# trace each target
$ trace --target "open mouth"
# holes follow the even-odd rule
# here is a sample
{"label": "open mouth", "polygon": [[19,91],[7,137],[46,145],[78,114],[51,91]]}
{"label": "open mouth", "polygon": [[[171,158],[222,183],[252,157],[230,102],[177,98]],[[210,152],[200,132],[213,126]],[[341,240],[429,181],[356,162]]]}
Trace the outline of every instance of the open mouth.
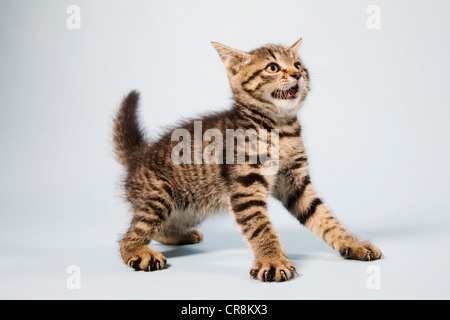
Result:
{"label": "open mouth", "polygon": [[272,97],[275,99],[280,99],[284,100],[293,99],[297,98],[297,97],[299,90],[299,86],[297,85],[294,86],[285,90],[278,89],[273,92],[272,93]]}

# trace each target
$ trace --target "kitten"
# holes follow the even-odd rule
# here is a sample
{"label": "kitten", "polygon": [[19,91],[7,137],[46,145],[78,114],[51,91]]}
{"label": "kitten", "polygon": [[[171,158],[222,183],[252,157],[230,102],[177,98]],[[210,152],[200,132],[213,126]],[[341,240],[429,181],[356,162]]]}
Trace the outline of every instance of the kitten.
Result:
{"label": "kitten", "polygon": [[[285,281],[296,275],[296,268],[289,260],[269,219],[267,208],[268,195],[272,195],[281,202],[294,217],[347,259],[368,260],[380,259],[382,252],[368,241],[360,242],[339,223],[313,189],[310,178],[306,153],[303,145],[297,113],[302,105],[310,89],[308,72],[297,53],[302,38],[290,47],[267,45],[249,52],[241,52],[217,43],[212,43],[225,66],[233,92],[234,104],[231,109],[183,123],[178,127],[168,131],[156,141],[149,144],[138,122],[137,113],[139,94],[133,91],[124,99],[114,121],[113,136],[115,147],[119,160],[127,172],[125,187],[127,199],[134,213],[130,226],[120,244],[120,252],[124,263],[137,270],[151,271],[163,269],[167,262],[163,255],[148,246],[152,239],[165,244],[193,244],[203,240],[203,235],[194,228],[214,212],[228,210],[232,212],[236,221],[254,253],[254,264],[250,271],[251,276],[262,281]],[[226,161],[195,161],[195,155],[183,154],[182,159],[190,160],[194,157],[194,163],[174,161],[174,150],[182,151],[179,155],[193,150],[202,153],[208,147],[208,139],[203,139],[206,133],[215,132],[215,142],[219,142],[217,132],[225,137],[229,129],[253,130],[259,140],[264,141],[263,130],[272,132],[265,144],[278,153],[277,171],[266,170],[272,166],[263,161],[238,163]],[[233,145],[233,152],[244,151],[247,160],[251,155],[250,139],[244,139],[245,143]],[[179,142],[180,135],[173,135],[176,129],[189,133],[193,139]],[[224,150],[217,149],[211,154],[216,160],[225,156]],[[236,160],[237,156],[232,154],[227,160]]]}

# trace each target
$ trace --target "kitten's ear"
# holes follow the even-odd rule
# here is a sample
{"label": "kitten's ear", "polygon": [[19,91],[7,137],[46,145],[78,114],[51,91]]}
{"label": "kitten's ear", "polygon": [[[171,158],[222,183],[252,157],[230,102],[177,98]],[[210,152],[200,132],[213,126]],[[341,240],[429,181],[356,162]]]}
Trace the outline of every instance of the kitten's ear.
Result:
{"label": "kitten's ear", "polygon": [[230,48],[221,44],[215,42],[211,42],[212,46],[216,49],[222,61],[227,69],[234,75],[238,72],[241,67],[250,61],[250,54]]}
{"label": "kitten's ear", "polygon": [[303,40],[301,37],[299,40],[290,47],[290,50],[294,52],[297,52],[298,49]]}

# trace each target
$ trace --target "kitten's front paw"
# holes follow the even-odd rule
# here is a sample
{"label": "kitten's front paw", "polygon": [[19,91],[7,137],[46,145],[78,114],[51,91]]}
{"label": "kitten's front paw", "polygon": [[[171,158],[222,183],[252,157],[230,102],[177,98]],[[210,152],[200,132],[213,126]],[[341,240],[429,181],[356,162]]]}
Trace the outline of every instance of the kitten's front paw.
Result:
{"label": "kitten's front paw", "polygon": [[268,282],[273,281],[279,282],[286,281],[292,278],[297,274],[296,269],[290,262],[287,258],[280,258],[278,259],[270,259],[266,260],[256,261],[254,267],[250,271],[250,276],[255,279],[258,279],[264,282]]}
{"label": "kitten's front paw", "polygon": [[153,271],[163,269],[167,261],[163,255],[158,252],[151,249],[145,246],[141,246],[127,251],[122,253],[122,258],[127,265],[136,270]]}
{"label": "kitten's front paw", "polygon": [[382,252],[376,247],[368,241],[362,242],[354,242],[349,245],[345,245],[338,249],[342,257],[346,259],[350,259],[368,261],[376,260],[382,258]]}

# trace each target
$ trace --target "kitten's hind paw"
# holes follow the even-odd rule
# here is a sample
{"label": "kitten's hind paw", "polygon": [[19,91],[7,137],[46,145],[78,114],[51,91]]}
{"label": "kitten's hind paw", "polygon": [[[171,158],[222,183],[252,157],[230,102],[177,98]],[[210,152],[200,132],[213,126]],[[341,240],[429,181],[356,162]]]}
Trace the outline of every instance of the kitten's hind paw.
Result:
{"label": "kitten's hind paw", "polygon": [[155,235],[153,239],[161,243],[169,245],[177,245],[194,244],[202,241],[203,239],[203,234],[200,232],[196,230],[192,230],[188,232],[183,234],[173,233],[162,233]]}
{"label": "kitten's hind paw", "polygon": [[122,257],[125,263],[132,268],[136,270],[150,271],[154,271],[163,269],[168,261],[165,258],[162,254],[147,247],[141,246],[130,250],[126,252],[122,252]]}

